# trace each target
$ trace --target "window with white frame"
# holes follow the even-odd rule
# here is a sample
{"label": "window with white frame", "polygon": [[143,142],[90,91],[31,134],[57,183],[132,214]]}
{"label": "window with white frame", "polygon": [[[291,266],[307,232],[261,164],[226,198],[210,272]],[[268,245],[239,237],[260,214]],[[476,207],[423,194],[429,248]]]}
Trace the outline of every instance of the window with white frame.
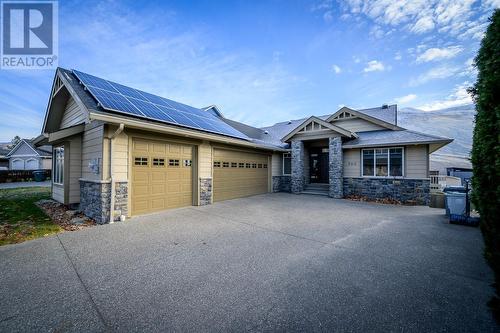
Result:
{"label": "window with white frame", "polygon": [[62,185],[64,180],[64,147],[62,146],[60,147],[54,148],[53,155],[53,165],[54,163],[53,170],[53,183]]}
{"label": "window with white frame", "polygon": [[290,175],[291,173],[291,153],[284,153],[283,156],[283,175]]}
{"label": "window with white frame", "polygon": [[403,158],[403,147],[396,147],[392,148],[362,149],[362,176],[367,177],[403,177],[403,167],[404,163]]}

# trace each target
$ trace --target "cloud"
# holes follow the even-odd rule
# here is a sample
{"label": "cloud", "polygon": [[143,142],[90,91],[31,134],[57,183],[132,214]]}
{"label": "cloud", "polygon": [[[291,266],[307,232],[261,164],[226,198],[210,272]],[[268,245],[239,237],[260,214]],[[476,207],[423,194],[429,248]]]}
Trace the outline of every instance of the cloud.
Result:
{"label": "cloud", "polygon": [[405,104],[410,102],[416,99],[417,97],[417,95],[413,94],[408,94],[408,95],[396,98],[395,97],[395,102],[398,104]]}
{"label": "cloud", "polygon": [[444,48],[430,48],[421,54],[416,59],[417,63],[427,62],[453,58],[463,51],[463,48],[459,46],[451,46]]}
{"label": "cloud", "polygon": [[487,17],[482,17],[478,20],[475,16],[478,12],[489,12],[498,5],[499,0],[487,0],[480,4],[475,0],[400,0],[396,1],[380,0],[346,0],[341,3],[342,12],[352,15],[363,15],[371,19],[381,26],[387,26],[400,27],[412,33],[419,34],[429,33],[437,29],[441,32],[448,33],[456,37],[458,37],[467,32],[469,36],[476,39],[481,37],[480,33],[484,31]]}
{"label": "cloud", "polygon": [[382,71],[386,70],[386,68],[382,62],[375,60],[373,60],[368,62],[366,67],[362,70],[365,72]]}
{"label": "cloud", "polygon": [[410,80],[409,85],[412,86],[417,86],[428,82],[434,80],[442,79],[446,78],[451,77],[460,72],[460,68],[456,67],[442,66],[438,66],[440,67],[435,67],[420,75],[416,78]]}
{"label": "cloud", "polygon": [[425,111],[429,111],[441,109],[463,105],[472,103],[472,100],[470,96],[467,91],[467,88],[472,84],[467,81],[455,86],[453,90],[448,97],[443,100],[438,100],[427,103],[418,107],[420,109]]}
{"label": "cloud", "polygon": [[379,39],[383,37],[384,36],[384,32],[380,26],[376,25],[370,29],[369,35],[377,39]]}
{"label": "cloud", "polygon": [[398,61],[402,59],[401,51],[400,53],[399,51],[397,52],[396,53],[394,57],[394,59]]}
{"label": "cloud", "polygon": [[333,64],[335,65],[332,65],[331,69],[334,73],[339,74],[342,72],[341,68],[337,65]]}
{"label": "cloud", "polygon": [[333,21],[333,12],[331,11],[327,11],[323,14],[323,18],[325,22],[329,23]]}

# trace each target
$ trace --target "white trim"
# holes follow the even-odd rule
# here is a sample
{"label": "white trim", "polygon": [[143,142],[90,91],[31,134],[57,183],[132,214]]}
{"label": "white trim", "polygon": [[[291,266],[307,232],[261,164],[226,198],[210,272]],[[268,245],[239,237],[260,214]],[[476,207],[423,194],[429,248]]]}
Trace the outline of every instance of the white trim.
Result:
{"label": "white trim", "polygon": [[[19,147],[22,143],[25,143],[29,148],[35,152],[36,156],[40,156],[40,154],[33,148],[27,143],[25,139],[21,139],[15,147],[11,149],[11,151],[6,155],[8,156],[12,156],[12,155]],[[32,155],[14,155],[17,156],[34,156]]]}
{"label": "white trim", "polygon": [[282,175],[286,176],[290,176],[291,174],[291,164],[290,167],[290,172],[289,174],[285,173],[285,155],[289,155],[290,157],[290,164],[291,162],[292,156],[291,152],[287,152],[282,154]]}
{"label": "white trim", "polygon": [[[400,179],[405,178],[405,147],[401,146],[394,146],[392,147],[383,147],[371,148],[361,149],[361,167],[360,174],[362,178],[382,178],[386,179],[389,178],[396,179]],[[390,176],[390,149],[402,149],[402,176]],[[387,166],[388,176],[376,176],[376,149],[387,149]],[[374,154],[373,157],[374,161],[373,162],[374,170],[373,175],[364,175],[364,156],[363,152],[367,150],[373,150]]]}

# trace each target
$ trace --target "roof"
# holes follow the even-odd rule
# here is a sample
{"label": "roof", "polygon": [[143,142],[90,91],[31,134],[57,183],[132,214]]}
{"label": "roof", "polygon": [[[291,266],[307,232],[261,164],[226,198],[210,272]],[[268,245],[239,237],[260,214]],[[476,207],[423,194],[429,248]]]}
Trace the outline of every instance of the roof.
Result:
{"label": "roof", "polygon": [[37,147],[33,144],[32,140],[26,139],[21,139],[8,153],[7,155],[10,156],[23,144],[27,145],[33,150],[35,154],[39,155],[41,157],[51,157],[52,155],[52,150],[51,146],[43,146]]}
{"label": "roof", "polygon": [[387,107],[382,106],[380,107],[355,110],[366,115],[386,122],[395,125],[397,125],[397,105],[387,105]]}
{"label": "roof", "polygon": [[358,138],[345,142],[343,146],[345,148],[355,148],[392,145],[397,144],[408,144],[441,143],[448,143],[452,141],[452,139],[431,135],[405,129],[405,130],[396,131],[390,130],[382,130],[366,132],[358,132]]}

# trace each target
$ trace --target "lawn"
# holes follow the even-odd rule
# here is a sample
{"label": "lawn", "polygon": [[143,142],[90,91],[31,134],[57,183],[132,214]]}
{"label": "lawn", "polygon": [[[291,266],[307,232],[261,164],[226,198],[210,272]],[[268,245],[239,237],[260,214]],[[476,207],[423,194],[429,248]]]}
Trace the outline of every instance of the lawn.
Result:
{"label": "lawn", "polygon": [[42,187],[34,187],[30,188],[6,189],[0,190],[0,245],[13,244],[36,238],[42,237],[62,231],[62,228],[52,222],[50,218],[35,204],[39,199],[50,199],[50,188]]}

